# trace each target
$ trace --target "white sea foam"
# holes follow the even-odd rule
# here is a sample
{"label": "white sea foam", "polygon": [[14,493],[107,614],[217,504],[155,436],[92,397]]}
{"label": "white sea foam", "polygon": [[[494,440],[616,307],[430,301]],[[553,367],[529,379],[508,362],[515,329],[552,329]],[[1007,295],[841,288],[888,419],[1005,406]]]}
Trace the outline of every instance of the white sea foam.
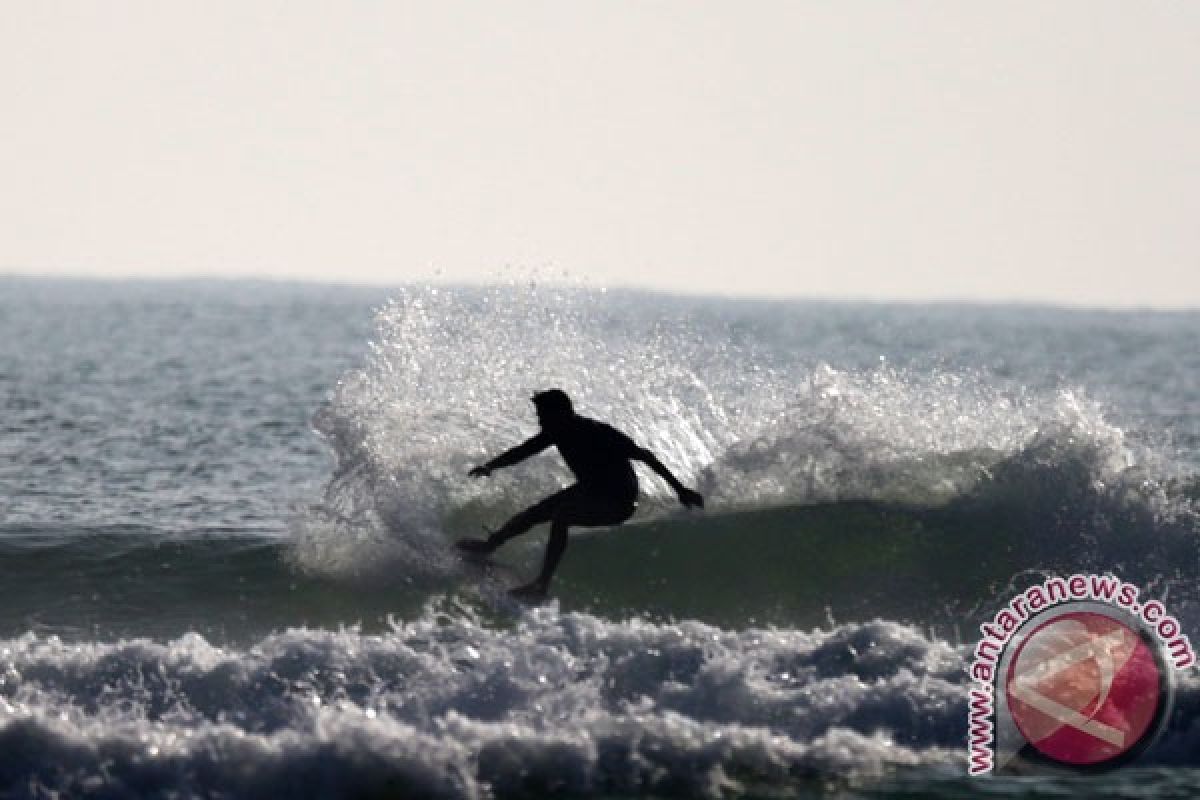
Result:
{"label": "white sea foam", "polygon": [[[963,771],[967,647],[956,648],[903,625],[880,621],[806,632],[782,629],[724,630],[694,622],[655,624],[637,618],[616,623],[546,607],[525,614],[510,628],[496,628],[458,610],[430,607],[419,618],[382,635],[310,630],[283,631],[244,649],[216,648],[194,633],[164,644],[144,640],[73,644],[29,634],[0,644],[0,792],[19,795],[58,792],[122,797],[146,794],[315,797],[371,794],[461,798],[526,796],[545,792],[710,797],[751,789],[790,795],[848,780],[863,785],[912,768],[934,781]],[[1179,686],[1176,722],[1152,755],[1152,763],[1193,764],[1198,732],[1188,723],[1200,710],[1200,680],[1188,675]]]}
{"label": "white sea foam", "polygon": [[216,648],[194,634],[163,644],[144,640],[75,644],[29,634],[0,644],[0,740],[6,754],[0,784],[25,776],[48,790],[115,795],[162,792],[311,796],[400,789],[420,796],[502,797],[547,791],[641,793],[715,797],[727,790],[758,785],[792,790],[810,779],[876,775],[896,766],[956,763],[962,713],[962,655],[947,645],[894,623],[878,622],[826,631],[761,630],[727,631],[696,623],[609,622],[548,607],[524,615],[512,629],[496,629],[467,614],[430,610],[386,635],[297,630],[274,635],[245,650]]}

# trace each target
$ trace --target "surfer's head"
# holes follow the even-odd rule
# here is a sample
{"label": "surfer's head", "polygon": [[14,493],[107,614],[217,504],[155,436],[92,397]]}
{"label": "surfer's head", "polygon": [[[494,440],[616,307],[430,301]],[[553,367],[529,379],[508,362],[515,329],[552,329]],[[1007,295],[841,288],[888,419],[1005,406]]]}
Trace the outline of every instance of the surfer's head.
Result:
{"label": "surfer's head", "polygon": [[532,401],[536,407],[539,423],[543,429],[551,429],[574,416],[574,410],[570,399],[566,393],[560,389],[555,388],[533,394]]}

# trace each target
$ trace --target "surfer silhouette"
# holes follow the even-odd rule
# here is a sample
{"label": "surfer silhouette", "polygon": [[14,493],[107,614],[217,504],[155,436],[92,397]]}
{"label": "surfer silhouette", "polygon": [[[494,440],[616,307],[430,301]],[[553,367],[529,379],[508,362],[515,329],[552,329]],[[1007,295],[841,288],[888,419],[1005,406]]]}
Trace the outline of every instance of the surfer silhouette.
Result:
{"label": "surfer silhouette", "polygon": [[509,540],[544,522],[552,522],[541,573],[533,582],[512,590],[511,594],[523,599],[539,600],[545,597],[551,580],[566,547],[568,528],[572,526],[590,527],[619,525],[628,519],[637,508],[638,482],[631,461],[644,462],[669,484],[685,507],[703,507],[703,498],[699,493],[684,486],[652,452],[635,444],[627,435],[605,423],[577,414],[567,394],[559,389],[549,389],[532,396],[541,430],[533,437],[469,472],[471,477],[486,477],[494,470],[516,464],[554,445],[577,479],[576,483],[521,511],[485,539],[462,539],[456,544],[464,552],[487,555]]}

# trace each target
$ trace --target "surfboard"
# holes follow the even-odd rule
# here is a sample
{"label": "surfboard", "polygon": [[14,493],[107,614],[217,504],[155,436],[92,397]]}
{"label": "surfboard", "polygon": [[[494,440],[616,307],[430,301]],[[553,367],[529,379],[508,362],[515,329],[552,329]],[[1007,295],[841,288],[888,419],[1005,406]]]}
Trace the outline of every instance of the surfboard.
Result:
{"label": "surfboard", "polygon": [[480,582],[511,582],[520,580],[518,570],[513,566],[490,555],[477,555],[458,552],[459,560],[463,567],[472,577]]}
{"label": "surfboard", "polygon": [[514,565],[495,555],[474,554],[455,550],[463,569],[462,583],[470,588],[469,594],[473,595],[487,611],[507,616],[518,614],[524,609],[539,603],[512,596],[509,590],[527,583],[532,570]]}

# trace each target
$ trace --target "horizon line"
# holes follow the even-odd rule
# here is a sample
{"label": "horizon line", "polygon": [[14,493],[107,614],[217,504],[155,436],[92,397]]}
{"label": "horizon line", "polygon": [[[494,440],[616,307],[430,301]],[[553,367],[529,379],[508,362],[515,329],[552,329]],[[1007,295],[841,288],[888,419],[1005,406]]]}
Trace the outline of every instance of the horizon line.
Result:
{"label": "horizon line", "polygon": [[78,273],[37,273],[14,271],[0,271],[0,280],[39,282],[122,284],[262,284],[370,290],[392,290],[426,287],[453,289],[511,288],[531,284],[539,288],[582,291],[636,293],[688,299],[726,300],[753,303],[795,303],[897,306],[961,306],[1058,310],[1070,312],[1144,313],[1180,314],[1200,313],[1200,305],[1112,305],[1014,297],[994,299],[968,296],[898,297],[863,295],[808,294],[744,292],[714,292],[628,284],[598,284],[568,273],[564,281],[561,274],[539,278],[536,272],[506,280],[502,277],[479,281],[457,280],[424,277],[404,282],[389,282],[364,279],[338,279],[318,277],[261,275],[239,276],[205,273],[173,275],[97,275]]}

